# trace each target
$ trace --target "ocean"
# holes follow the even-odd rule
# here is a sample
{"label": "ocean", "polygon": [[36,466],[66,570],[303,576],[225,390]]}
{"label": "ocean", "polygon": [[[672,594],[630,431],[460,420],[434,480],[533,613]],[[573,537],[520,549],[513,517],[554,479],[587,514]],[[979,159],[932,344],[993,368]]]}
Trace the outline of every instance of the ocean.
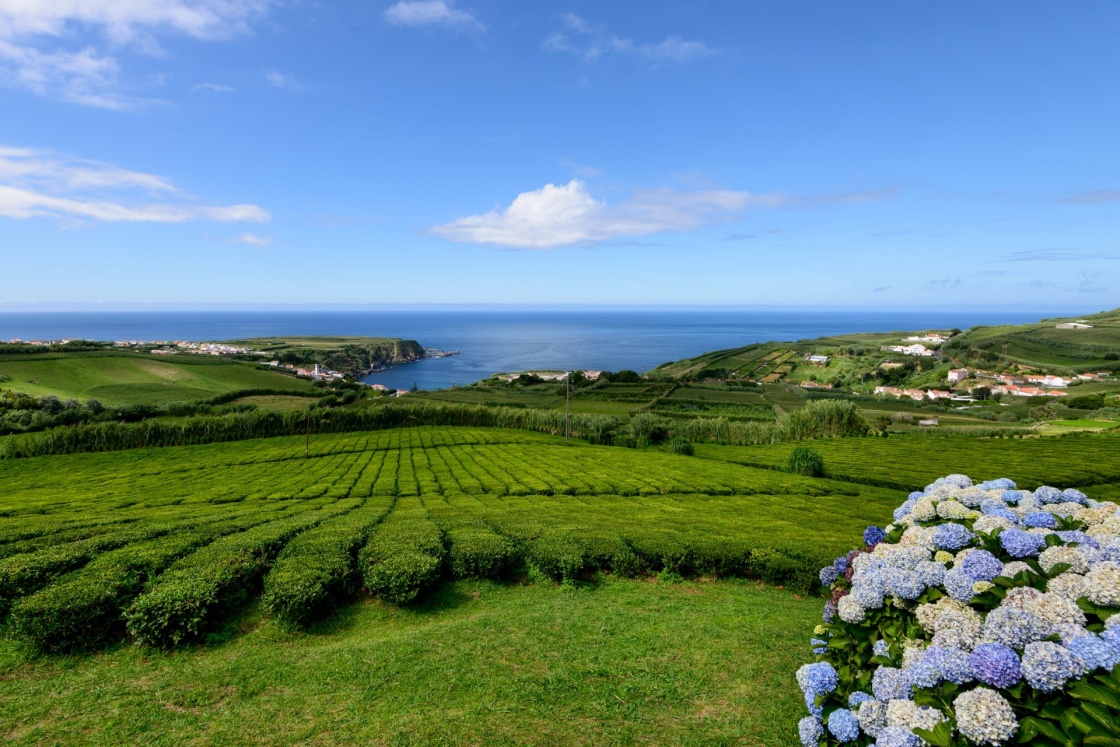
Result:
{"label": "ocean", "polygon": [[646,371],[664,362],[768,340],[789,341],[843,333],[903,330],[966,328],[977,325],[1033,323],[1043,315],[1036,312],[950,311],[883,312],[787,310],[670,310],[648,311],[610,310],[376,311],[84,312],[0,312],[0,340],[82,338],[87,339],[216,340],[283,335],[365,335],[414,339],[425,347],[459,351],[459,355],[404,364],[366,378],[396,388],[438,389],[467,384],[500,372],[549,369],[622,370]]}

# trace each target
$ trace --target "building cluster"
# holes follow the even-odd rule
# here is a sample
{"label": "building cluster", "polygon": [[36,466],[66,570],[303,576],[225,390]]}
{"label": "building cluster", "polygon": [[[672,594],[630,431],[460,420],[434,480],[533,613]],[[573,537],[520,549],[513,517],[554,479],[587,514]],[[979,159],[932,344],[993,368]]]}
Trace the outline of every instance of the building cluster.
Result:
{"label": "building cluster", "polygon": [[928,357],[935,355],[935,351],[920,343],[916,343],[909,345],[901,345],[885,346],[887,350],[913,356]]}
{"label": "building cluster", "polygon": [[[499,375],[496,378],[503,381],[512,382],[517,380],[524,376],[533,376],[544,381],[563,381],[568,377],[568,373],[529,371],[524,373],[515,373]],[[592,381],[597,381],[602,375],[602,371],[579,371],[585,380]]]}
{"label": "building cluster", "polygon": [[906,338],[906,341],[915,342],[920,342],[936,344],[940,344],[948,341],[951,337],[937,333],[929,333],[921,336],[910,336]]}
{"label": "building cluster", "polygon": [[954,400],[963,401],[971,401],[971,398],[965,397],[946,390],[925,390],[913,388],[903,388],[884,386],[875,387],[874,393],[894,396],[898,398],[906,397],[918,401]]}
{"label": "building cluster", "polygon": [[264,355],[266,354],[248,347],[229,345],[221,343],[181,341],[177,341],[175,344],[178,349],[195,354],[207,355],[232,355],[236,354],[249,355]]}
{"label": "building cluster", "polygon": [[316,381],[325,381],[340,380],[345,378],[345,374],[340,372],[328,369],[318,364],[314,364],[313,368],[297,367],[291,364],[282,364],[278,361],[267,361],[263,364],[273,368],[281,368],[291,372],[300,377],[310,378]]}
{"label": "building cluster", "polygon": [[7,341],[11,344],[17,344],[37,346],[65,345],[75,340],[72,339],[40,340],[28,340],[26,341],[19,338],[13,338]]}

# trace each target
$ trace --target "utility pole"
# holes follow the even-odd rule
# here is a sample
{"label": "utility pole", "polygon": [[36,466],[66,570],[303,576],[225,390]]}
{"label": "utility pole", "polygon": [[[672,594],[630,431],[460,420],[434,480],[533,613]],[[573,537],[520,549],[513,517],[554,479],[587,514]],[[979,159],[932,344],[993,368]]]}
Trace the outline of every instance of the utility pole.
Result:
{"label": "utility pole", "polygon": [[567,371],[565,376],[566,386],[566,400],[565,423],[565,436],[566,442],[570,440],[570,388],[571,372]]}
{"label": "utility pole", "polygon": [[309,457],[309,447],[310,425],[310,414],[311,408],[309,404],[306,415],[306,429],[305,452],[305,459]]}

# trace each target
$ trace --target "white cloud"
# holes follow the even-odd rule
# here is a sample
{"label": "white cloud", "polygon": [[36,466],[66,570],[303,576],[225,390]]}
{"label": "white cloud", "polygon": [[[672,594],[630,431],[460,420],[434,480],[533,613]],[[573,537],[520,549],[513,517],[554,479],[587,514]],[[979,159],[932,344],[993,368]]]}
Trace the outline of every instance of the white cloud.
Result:
{"label": "white cloud", "polygon": [[724,190],[708,190],[685,192],[670,189],[640,190],[626,201],[613,205],[594,199],[582,181],[575,179],[564,185],[549,184],[538,190],[521,193],[508,207],[459,219],[447,224],[431,228],[430,232],[457,242],[495,245],[523,249],[546,249],[564,246],[593,244],[609,240],[668,232],[686,231],[730,219],[751,206],[781,206],[787,199],[779,195],[755,195],[748,192]]}
{"label": "white cloud", "polygon": [[246,245],[258,248],[265,248],[273,242],[270,238],[247,232],[236,237],[229,239],[227,243]]}
{"label": "white cloud", "polygon": [[400,0],[384,11],[384,16],[390,23],[414,27],[431,26],[439,26],[478,31],[483,31],[486,27],[468,12],[454,8],[453,3],[446,0]]}
{"label": "white cloud", "polygon": [[230,93],[235,92],[233,88],[226,85],[210,83],[200,83],[195,85],[191,88],[192,93],[202,92],[219,93]]}
{"label": "white cloud", "polygon": [[296,90],[305,90],[306,86],[294,77],[280,72],[276,70],[267,70],[264,74],[268,83],[274,87],[279,89]]}
{"label": "white cloud", "polygon": [[263,222],[270,219],[269,213],[256,205],[246,204],[223,206],[199,205],[164,177],[123,169],[99,162],[61,157],[43,150],[0,146],[0,217],[20,219],[50,217],[70,222],[149,222],[176,223],[195,220],[223,222]]}
{"label": "white cloud", "polygon": [[657,43],[640,43],[630,38],[619,37],[608,33],[602,28],[594,28],[582,17],[569,13],[561,17],[564,29],[547,37],[544,43],[545,50],[573,54],[589,62],[611,53],[640,57],[652,62],[669,62],[681,64],[701,58],[718,54],[720,50],[710,47],[702,42],[686,40],[674,34]]}
{"label": "white cloud", "polygon": [[150,56],[161,56],[160,37],[169,34],[205,41],[225,39],[247,32],[251,21],[265,14],[271,0],[0,0],[0,84],[73,103],[118,110],[135,108],[146,102],[128,94],[121,80],[121,65],[117,57],[126,47]]}

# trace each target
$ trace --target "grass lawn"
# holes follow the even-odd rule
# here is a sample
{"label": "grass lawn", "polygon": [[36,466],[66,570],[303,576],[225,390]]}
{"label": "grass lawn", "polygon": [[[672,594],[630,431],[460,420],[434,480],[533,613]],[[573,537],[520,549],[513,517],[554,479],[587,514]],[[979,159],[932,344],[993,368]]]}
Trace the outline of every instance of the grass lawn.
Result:
{"label": "grass lawn", "polygon": [[1077,431],[1099,431],[1120,428],[1120,424],[1115,421],[1083,419],[1073,419],[1069,420],[1062,420],[1048,421],[1039,428],[1040,433],[1052,435]]}
{"label": "grass lawn", "polygon": [[537,744],[738,744],[776,746],[797,745],[796,722],[804,709],[792,674],[808,657],[806,641],[820,615],[821,601],[743,581],[665,583],[607,579],[593,589],[566,590],[544,582],[525,586],[466,581],[446,586],[420,608],[402,610],[367,600],[353,604],[305,635],[286,634],[252,609],[221,633],[229,642],[169,654],[125,646],[84,657],[30,659],[11,643],[0,643],[0,734],[8,744],[286,745]]}
{"label": "grass lawn", "polygon": [[250,365],[229,361],[175,359],[139,354],[78,354],[41,356],[0,357],[0,373],[11,378],[2,384],[6,388],[38,396],[53,395],[61,399],[96,399],[107,405],[147,404],[208,399],[223,392],[254,388],[290,389],[294,392],[311,391],[310,382]]}

